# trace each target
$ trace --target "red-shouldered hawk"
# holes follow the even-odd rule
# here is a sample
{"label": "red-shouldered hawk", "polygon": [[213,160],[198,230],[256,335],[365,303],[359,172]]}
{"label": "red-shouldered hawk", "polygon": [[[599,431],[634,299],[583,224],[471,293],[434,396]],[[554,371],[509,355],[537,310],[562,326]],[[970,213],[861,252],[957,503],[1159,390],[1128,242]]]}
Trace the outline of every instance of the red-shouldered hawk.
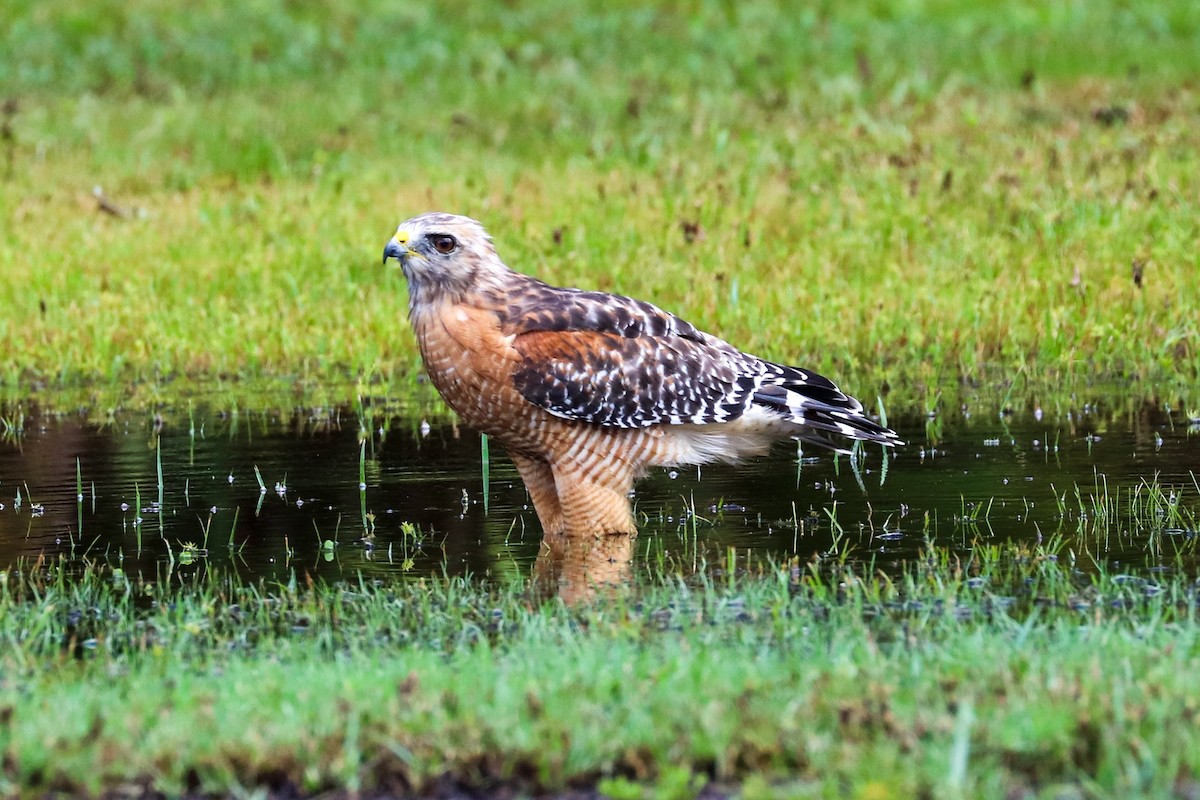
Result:
{"label": "red-shouldered hawk", "polygon": [[808,370],[771,363],[748,354],[649,303],[607,293],[555,287],[509,269],[499,258],[486,230],[473,218],[429,212],[402,223],[384,250],[383,259],[397,258],[409,285],[409,315],[429,377],[451,408],[469,425],[503,443],[525,483],[544,531],[550,535],[637,533],[630,503],[633,482],[649,466],[732,462],[765,453],[775,440],[791,437],[838,450],[828,433],[890,445],[902,444],[895,433],[866,417],[860,402],[840,391],[830,380]]}

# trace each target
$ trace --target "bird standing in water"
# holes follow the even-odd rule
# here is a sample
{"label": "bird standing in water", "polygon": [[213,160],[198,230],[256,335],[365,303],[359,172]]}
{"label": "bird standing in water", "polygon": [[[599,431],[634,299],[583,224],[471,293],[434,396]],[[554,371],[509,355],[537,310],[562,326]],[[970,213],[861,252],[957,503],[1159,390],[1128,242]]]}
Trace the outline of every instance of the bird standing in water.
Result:
{"label": "bird standing in water", "polygon": [[545,534],[570,536],[637,533],[630,501],[634,481],[649,467],[736,461],[765,453],[776,440],[792,438],[840,450],[830,435],[894,446],[902,443],[894,432],[865,416],[861,403],[815,372],[759,359],[647,302],[608,293],[555,287],[507,268],[482,225],[469,217],[433,212],[403,222],[385,247],[383,260],[397,259],[409,285],[409,315],[430,380],[463,422],[502,443],[523,478]]}

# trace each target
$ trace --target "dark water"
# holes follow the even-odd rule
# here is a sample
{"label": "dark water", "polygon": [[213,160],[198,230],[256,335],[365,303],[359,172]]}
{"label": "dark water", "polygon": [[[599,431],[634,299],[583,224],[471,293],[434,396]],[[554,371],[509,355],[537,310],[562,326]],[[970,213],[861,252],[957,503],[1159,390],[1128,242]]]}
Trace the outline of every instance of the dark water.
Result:
{"label": "dark water", "polygon": [[[214,567],[281,580],[309,575],[331,578],[472,573],[480,577],[562,570],[562,555],[547,552],[520,480],[499,446],[492,446],[486,508],[479,435],[450,425],[424,426],[420,420],[357,414],[350,408],[233,415],[202,408],[157,416],[119,415],[103,420],[25,410],[21,434],[8,429],[0,444],[0,570],[43,557],[74,565],[96,563],[163,580]],[[590,555],[592,575],[609,571],[618,579],[654,558],[699,565],[765,557],[806,559],[834,548],[887,569],[932,543],[968,557],[980,543],[1063,540],[1085,566],[1095,561],[1133,568],[1189,568],[1196,563],[1192,554],[1200,470],[1200,432],[1185,414],[1148,404],[1115,412],[1100,405],[1041,412],[963,414],[891,420],[909,444],[884,462],[879,448],[868,449],[857,472],[849,459],[783,445],[771,457],[738,467],[659,469],[638,485],[639,538]]]}

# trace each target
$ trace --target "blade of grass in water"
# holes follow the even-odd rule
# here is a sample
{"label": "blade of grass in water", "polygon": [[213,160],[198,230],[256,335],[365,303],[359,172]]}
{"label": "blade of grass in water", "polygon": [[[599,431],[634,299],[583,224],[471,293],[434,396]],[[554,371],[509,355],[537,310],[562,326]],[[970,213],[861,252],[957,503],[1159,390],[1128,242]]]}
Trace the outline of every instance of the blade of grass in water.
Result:
{"label": "blade of grass in water", "polygon": [[135,499],[133,519],[133,523],[136,535],[137,550],[140,553],[142,549],[142,536],[141,511],[141,507],[140,486],[139,482],[135,481]]}
{"label": "blade of grass in water", "polygon": [[161,454],[161,435],[155,434],[155,450],[157,481],[157,512],[160,537],[165,537],[164,483]]}
{"label": "blade of grass in water", "polygon": [[485,515],[489,512],[490,484],[490,459],[489,438],[487,434],[480,434],[481,450],[482,478],[483,503]]}
{"label": "blade of grass in water", "polygon": [[76,457],[76,489],[77,511],[77,528],[80,535],[83,533],[83,522],[84,496],[82,483],[80,458]]}
{"label": "blade of grass in water", "polygon": [[358,486],[359,492],[360,515],[364,536],[369,536],[371,532],[366,502],[366,492],[367,486],[365,472],[366,450],[366,438],[360,442],[359,466],[359,482]]}

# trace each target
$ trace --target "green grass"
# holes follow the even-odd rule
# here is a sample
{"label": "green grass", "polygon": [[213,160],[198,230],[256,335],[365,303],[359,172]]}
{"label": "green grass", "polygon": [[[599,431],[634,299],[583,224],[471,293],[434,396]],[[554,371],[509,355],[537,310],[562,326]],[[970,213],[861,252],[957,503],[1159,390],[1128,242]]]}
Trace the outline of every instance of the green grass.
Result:
{"label": "green grass", "polygon": [[142,781],[159,790],[229,793],[254,785],[292,785],[304,792],[422,789],[448,777],[467,786],[543,791],[598,784],[611,796],[688,796],[686,787],[712,782],[743,789],[746,797],[881,797],[1076,796],[1167,796],[1193,790],[1200,763],[1194,677],[1200,658],[1196,587],[1183,577],[1135,581],[1121,575],[1078,573],[1051,550],[982,547],[970,564],[931,554],[892,578],[833,565],[764,569],[715,579],[662,572],[633,590],[575,609],[539,599],[534,586],[452,579],[393,585],[256,585],[215,578],[183,585],[144,583],[103,567],[67,579],[52,565],[10,573],[0,585],[0,791],[35,796],[49,791],[101,793]]}
{"label": "green grass", "polygon": [[[398,220],[432,207],[468,213],[485,221],[509,264],[549,280],[645,296],[756,353],[825,370],[866,398],[890,385],[911,403],[969,382],[1018,380],[1059,392],[1097,379],[1141,379],[1166,394],[1185,395],[1200,373],[1196,229],[1200,145],[1195,75],[1200,73],[1200,11],[1192,2],[811,4],[680,2],[650,7],[600,3],[461,4],[439,12],[363,1],[322,8],[278,2],[193,4],[184,15],[168,2],[28,3],[0,1],[0,84],[9,97],[0,144],[0,308],[0,378],[7,391],[113,382],[177,393],[187,384],[262,378],[304,386],[385,382],[407,395],[419,361],[406,325],[403,280],[378,264],[382,245]],[[122,216],[98,211],[95,186]]]}

